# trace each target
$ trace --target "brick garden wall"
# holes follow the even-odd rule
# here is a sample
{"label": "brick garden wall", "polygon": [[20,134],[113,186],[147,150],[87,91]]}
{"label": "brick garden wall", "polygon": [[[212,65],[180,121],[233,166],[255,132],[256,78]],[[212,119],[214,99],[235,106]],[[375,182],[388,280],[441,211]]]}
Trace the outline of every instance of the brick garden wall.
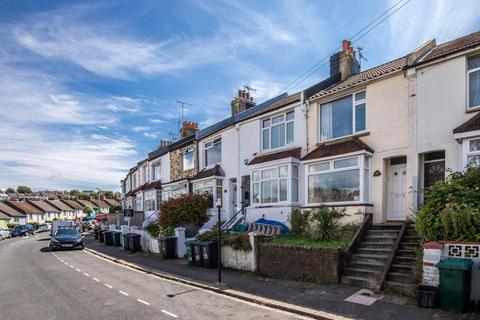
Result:
{"label": "brick garden wall", "polygon": [[336,284],[340,281],[342,270],[343,251],[335,249],[308,248],[293,246],[283,246],[264,244],[258,244],[258,272],[263,275],[279,278],[285,278],[295,280],[315,280],[322,283],[331,284]]}

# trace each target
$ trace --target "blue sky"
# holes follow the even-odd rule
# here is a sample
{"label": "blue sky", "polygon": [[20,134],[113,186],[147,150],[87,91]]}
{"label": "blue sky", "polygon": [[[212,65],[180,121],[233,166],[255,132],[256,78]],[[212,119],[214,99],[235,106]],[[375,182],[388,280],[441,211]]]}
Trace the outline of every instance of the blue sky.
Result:
{"label": "blue sky", "polygon": [[[229,115],[230,103],[237,89],[246,84],[256,88],[255,98],[259,103],[278,93],[295,78],[340,45],[341,40],[350,37],[397,1],[110,1],[35,1],[3,0],[0,4],[0,135],[0,187],[28,185],[36,189],[107,188],[118,189],[119,181],[128,169],[157,146],[160,139],[169,139],[169,132],[176,133],[179,110],[177,99],[194,104],[186,110],[185,119],[195,121],[204,127]],[[411,1],[353,46],[361,46],[368,61],[363,61],[362,70],[406,54],[428,39],[436,38],[438,43],[480,30],[479,1],[462,1],[461,7],[453,1]],[[295,92],[323,79],[329,71],[326,65],[289,93]]]}

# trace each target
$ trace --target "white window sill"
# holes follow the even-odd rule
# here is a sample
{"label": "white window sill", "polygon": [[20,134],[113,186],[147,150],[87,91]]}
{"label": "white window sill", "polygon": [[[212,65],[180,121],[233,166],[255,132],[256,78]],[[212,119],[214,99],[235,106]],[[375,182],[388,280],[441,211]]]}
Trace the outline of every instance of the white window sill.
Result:
{"label": "white window sill", "polygon": [[476,106],[472,107],[467,106],[466,108],[466,112],[468,113],[471,112],[475,112],[480,110],[480,106]]}
{"label": "white window sill", "polygon": [[325,207],[336,206],[373,206],[373,203],[361,201],[345,201],[343,202],[338,202],[318,203],[312,203],[306,204],[303,206],[304,208],[311,207],[316,207],[327,206]]}
{"label": "white window sill", "polygon": [[359,132],[356,132],[356,133],[344,136],[331,139],[327,140],[318,140],[320,141],[316,144],[319,145],[335,142],[337,141],[344,140],[351,138],[360,137],[365,136],[370,134],[370,131],[363,131]]}

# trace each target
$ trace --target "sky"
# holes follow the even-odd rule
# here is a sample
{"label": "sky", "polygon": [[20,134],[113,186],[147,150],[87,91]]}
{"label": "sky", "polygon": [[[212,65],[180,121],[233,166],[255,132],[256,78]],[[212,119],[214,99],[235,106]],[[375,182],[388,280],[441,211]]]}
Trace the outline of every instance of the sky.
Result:
{"label": "sky", "polygon": [[[255,88],[254,97],[260,103],[280,93],[295,78],[326,57],[341,44],[342,39],[349,39],[398,1],[303,1],[299,0],[229,1],[51,1],[1,0],[0,8],[0,187],[27,185],[36,190],[92,189],[97,188],[119,190],[119,182],[130,168],[158,146],[160,140],[167,140],[177,133],[180,110],[177,100],[189,102],[183,119],[198,122],[201,129],[230,115],[230,103],[238,89],[245,85]],[[440,43],[480,30],[479,0],[457,2],[446,0],[412,0],[353,45],[363,47],[363,70],[409,53],[425,41],[434,38]],[[328,77],[328,65],[324,65],[298,86],[287,91],[292,94]]]}

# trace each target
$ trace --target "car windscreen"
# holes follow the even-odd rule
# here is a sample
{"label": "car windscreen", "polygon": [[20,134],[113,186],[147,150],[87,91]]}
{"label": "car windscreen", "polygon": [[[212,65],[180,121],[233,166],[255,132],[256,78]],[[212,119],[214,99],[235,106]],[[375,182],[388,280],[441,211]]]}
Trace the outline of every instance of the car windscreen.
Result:
{"label": "car windscreen", "polygon": [[78,231],[76,229],[72,228],[61,228],[56,231],[55,236],[64,236],[79,237],[80,235]]}

